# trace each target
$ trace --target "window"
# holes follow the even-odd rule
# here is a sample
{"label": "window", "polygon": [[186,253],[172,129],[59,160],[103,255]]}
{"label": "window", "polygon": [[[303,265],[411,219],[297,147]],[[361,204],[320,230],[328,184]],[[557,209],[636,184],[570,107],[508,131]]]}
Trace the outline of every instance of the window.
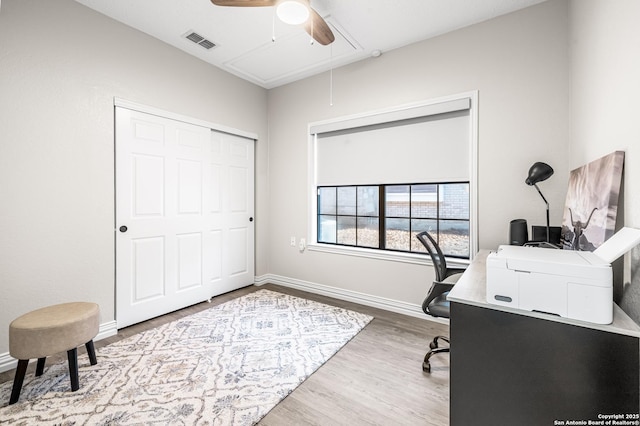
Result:
{"label": "window", "polygon": [[317,241],[321,243],[370,248],[394,251],[423,253],[427,251],[415,236],[421,231],[428,231],[435,237],[446,256],[468,259],[470,255],[470,202],[468,182],[451,183],[373,185],[331,186],[318,187],[317,196]]}
{"label": "window", "polygon": [[434,235],[447,256],[458,258],[462,265],[474,256],[478,245],[477,208],[477,143],[478,125],[477,92],[469,92],[456,95],[313,123],[309,123],[309,250],[420,264],[423,257],[414,255],[426,251],[414,236],[425,229]]}

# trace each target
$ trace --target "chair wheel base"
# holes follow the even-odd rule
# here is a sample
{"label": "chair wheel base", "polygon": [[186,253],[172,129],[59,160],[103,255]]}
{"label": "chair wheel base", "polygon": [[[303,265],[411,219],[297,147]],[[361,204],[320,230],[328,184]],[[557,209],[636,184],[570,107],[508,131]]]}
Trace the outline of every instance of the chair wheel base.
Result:
{"label": "chair wheel base", "polygon": [[429,373],[431,372],[431,368],[429,360],[434,355],[438,353],[450,352],[450,347],[440,347],[438,344],[439,340],[443,340],[448,343],[450,343],[449,337],[443,336],[437,336],[431,341],[429,345],[430,349],[425,356],[424,359],[422,368],[424,372]]}

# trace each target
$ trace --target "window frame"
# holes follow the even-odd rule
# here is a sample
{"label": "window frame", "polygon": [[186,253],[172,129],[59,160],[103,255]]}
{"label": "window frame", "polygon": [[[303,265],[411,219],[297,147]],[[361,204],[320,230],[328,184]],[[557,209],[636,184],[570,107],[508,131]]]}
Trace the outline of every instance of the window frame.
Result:
{"label": "window frame", "polygon": [[[318,242],[318,227],[317,221],[318,213],[317,196],[318,192],[317,177],[317,154],[318,134],[322,134],[324,129],[332,130],[353,128],[364,122],[388,123],[402,120],[411,115],[415,116],[416,111],[426,111],[424,116],[438,113],[439,105],[450,102],[469,100],[469,189],[469,244],[470,256],[469,260],[456,258],[447,258],[452,267],[469,265],[478,251],[478,211],[477,202],[478,176],[478,90],[458,94],[364,113],[311,123],[308,126],[308,209],[307,250],[313,251],[370,258],[379,260],[425,264],[425,254],[419,253],[375,249],[353,246],[344,246],[331,243],[327,244]],[[448,178],[439,182],[435,181],[431,183],[440,183],[451,182]],[[385,182],[376,182],[377,185],[388,184]]]}
{"label": "window frame", "polygon": [[[318,185],[317,190],[317,197],[320,201],[322,197],[320,193],[322,189],[333,189],[335,213],[323,212],[320,203],[317,204],[316,221],[316,241],[320,244],[349,247],[355,247],[394,252],[425,254],[422,250],[418,251],[411,249],[415,246],[422,248],[421,244],[410,240],[409,250],[387,247],[387,220],[405,220],[409,222],[410,235],[417,231],[412,230],[414,220],[435,221],[436,230],[430,232],[438,241],[441,235],[440,230],[443,222],[462,222],[470,225],[470,218],[443,216],[440,203],[442,191],[447,185],[466,185],[468,191],[469,181],[449,181],[435,183],[430,182],[414,183],[368,185],[364,184],[344,185]],[[339,241],[339,218],[352,218],[357,224],[361,218],[375,218],[378,223],[377,227],[378,233],[378,247],[359,244],[358,231],[360,227],[356,224],[355,240],[354,244]],[[435,193],[437,198],[434,216],[414,216],[413,189],[420,186],[435,186]],[[409,187],[408,216],[389,215],[387,207],[388,193],[387,188],[394,187]],[[374,216],[365,213],[361,214],[358,210],[359,188],[376,188],[378,198],[377,207],[378,215]],[[340,189],[353,188],[355,192],[355,201],[356,209],[353,214],[340,212],[340,197],[338,193]],[[322,231],[318,225],[323,217],[330,217],[335,218],[335,229],[334,242],[326,241],[319,241]],[[468,258],[445,253],[445,257],[467,261]]]}

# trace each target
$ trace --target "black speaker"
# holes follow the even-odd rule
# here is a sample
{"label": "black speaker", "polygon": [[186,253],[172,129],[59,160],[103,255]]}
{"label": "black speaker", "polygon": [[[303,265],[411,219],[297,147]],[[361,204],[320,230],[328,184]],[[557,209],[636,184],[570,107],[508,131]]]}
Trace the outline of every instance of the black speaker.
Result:
{"label": "black speaker", "polygon": [[528,227],[526,219],[515,219],[510,222],[509,243],[511,245],[517,245],[521,246],[528,242]]}

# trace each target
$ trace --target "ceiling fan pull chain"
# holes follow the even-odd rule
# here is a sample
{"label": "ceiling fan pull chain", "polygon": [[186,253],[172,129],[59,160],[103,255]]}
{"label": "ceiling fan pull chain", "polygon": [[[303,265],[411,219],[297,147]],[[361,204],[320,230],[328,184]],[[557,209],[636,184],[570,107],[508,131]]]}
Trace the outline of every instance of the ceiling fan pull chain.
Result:
{"label": "ceiling fan pull chain", "polygon": [[331,44],[330,47],[330,92],[329,96],[330,100],[329,104],[331,108],[333,105],[333,44]]}
{"label": "ceiling fan pull chain", "polygon": [[276,38],[275,31],[275,23],[276,13],[274,8],[274,13],[272,17],[272,42],[275,42]]}
{"label": "ceiling fan pull chain", "polygon": [[311,19],[311,35],[310,44],[313,45],[314,43],[314,21],[312,17],[308,18]]}

